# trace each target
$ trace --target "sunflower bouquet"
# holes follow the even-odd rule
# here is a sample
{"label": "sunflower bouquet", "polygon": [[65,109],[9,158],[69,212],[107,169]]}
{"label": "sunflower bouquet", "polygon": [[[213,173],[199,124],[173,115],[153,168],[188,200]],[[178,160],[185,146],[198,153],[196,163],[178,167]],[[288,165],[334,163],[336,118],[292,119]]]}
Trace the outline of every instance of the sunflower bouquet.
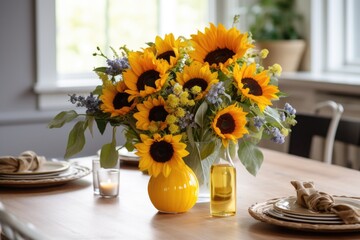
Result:
{"label": "sunflower bouquet", "polygon": [[135,150],[140,158],[139,168],[156,177],[160,174],[168,176],[173,168],[181,168],[186,164],[194,168],[192,161],[194,149],[197,143],[206,143],[200,158],[205,159],[210,156],[218,156],[228,148],[232,156],[237,155],[243,164],[251,174],[256,175],[264,158],[256,144],[264,138],[268,138],[278,143],[282,143],[295,121],[295,110],[288,103],[282,108],[275,108],[272,103],[285,95],[278,88],[278,78],[282,69],[277,63],[265,70],[260,61],[267,56],[267,50],[258,51],[253,46],[254,41],[249,33],[242,33],[234,27],[227,29],[222,25],[211,24],[204,32],[199,31],[188,39],[183,37],[175,38],[172,33],[165,35],[163,39],[159,36],[145,48],[138,51],[131,51],[123,46],[117,51],[113,49],[114,57],[109,59],[98,47],[94,55],[105,58],[107,66],[95,68],[94,70],[102,82],[88,97],[71,95],[70,102],[86,108],[86,113],[78,113],[73,110],[61,112],[49,123],[50,128],[60,127],[77,118],[81,118],[70,131],[65,157],[67,158],[81,151],[85,143],[84,133],[88,128],[91,132],[95,122],[100,133],[104,133],[106,127],[110,126],[113,130],[112,141],[102,146],[100,160],[103,166],[112,166],[118,159],[116,136],[116,129],[121,126],[124,130],[125,146],[129,151]]}

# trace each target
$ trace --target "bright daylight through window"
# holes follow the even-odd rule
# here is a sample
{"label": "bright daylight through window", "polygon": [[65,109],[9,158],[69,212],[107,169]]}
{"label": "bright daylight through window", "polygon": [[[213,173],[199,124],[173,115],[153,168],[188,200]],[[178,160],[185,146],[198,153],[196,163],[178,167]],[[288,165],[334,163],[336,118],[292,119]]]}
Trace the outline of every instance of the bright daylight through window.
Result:
{"label": "bright daylight through window", "polygon": [[103,64],[104,60],[98,57],[92,57],[92,53],[96,51],[96,46],[98,46],[105,52],[107,56],[112,56],[109,46],[117,49],[126,43],[128,48],[132,50],[136,50],[145,47],[144,39],[155,39],[155,35],[162,35],[171,32],[178,36],[182,35],[187,37],[194,29],[202,29],[208,24],[208,1],[206,0],[130,0],[79,0],[75,1],[71,0],[56,0],[56,20],[57,30],[56,35],[56,54],[57,70],[60,77],[77,79],[92,78],[96,77],[90,72],[94,67]]}

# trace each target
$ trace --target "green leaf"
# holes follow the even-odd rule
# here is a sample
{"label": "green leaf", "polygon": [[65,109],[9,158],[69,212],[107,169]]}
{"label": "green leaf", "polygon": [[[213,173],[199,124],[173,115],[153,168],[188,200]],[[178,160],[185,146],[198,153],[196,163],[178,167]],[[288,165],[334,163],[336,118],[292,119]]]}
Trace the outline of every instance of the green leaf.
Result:
{"label": "green leaf", "polygon": [[257,173],[260,168],[263,161],[263,155],[259,148],[254,144],[249,142],[243,141],[242,140],[239,144],[238,155],[240,159],[240,160],[250,174],[251,173],[255,177]]}
{"label": "green leaf", "polygon": [[266,107],[264,113],[265,113],[265,117],[266,121],[272,125],[277,127],[281,127],[282,125],[279,112],[275,109],[268,107]]}
{"label": "green leaf", "polygon": [[101,150],[100,157],[100,163],[101,167],[106,168],[112,168],[116,167],[118,160],[119,156],[118,155],[118,151],[116,148],[116,127],[113,128],[112,137],[112,142],[104,145],[103,146]]}
{"label": "green leaf", "polygon": [[104,144],[101,149],[100,158],[100,163],[101,167],[106,168],[112,168],[116,166],[118,159],[118,152],[116,149],[116,141],[114,144],[113,140],[111,143]]}
{"label": "green leaf", "polygon": [[70,131],[67,144],[66,152],[64,158],[67,159],[72,156],[80,152],[83,148],[86,142],[84,133],[87,127],[87,125],[85,121],[78,121],[74,126],[72,130]]}
{"label": "green leaf", "polygon": [[95,119],[99,132],[103,135],[105,131],[107,123],[107,121],[103,119]]}
{"label": "green leaf", "polygon": [[79,116],[76,111],[72,110],[68,111],[63,111],[56,115],[54,118],[48,125],[49,128],[60,128],[66,123],[71,121],[77,117]]}
{"label": "green leaf", "polygon": [[99,68],[95,68],[93,71],[97,72],[106,73],[107,67],[97,67]]}
{"label": "green leaf", "polygon": [[102,93],[102,85],[97,85],[99,86],[96,86],[95,91],[94,89],[92,93],[95,95],[101,95]]}
{"label": "green leaf", "polygon": [[92,137],[94,136],[93,133],[93,129],[94,117],[92,116],[87,116],[86,120],[87,122],[88,127]]}
{"label": "green leaf", "polygon": [[208,105],[206,101],[203,101],[201,105],[199,107],[195,115],[195,122],[201,127],[199,128],[203,128],[205,124],[206,117],[206,113],[208,108]]}
{"label": "green leaf", "polygon": [[129,151],[133,151],[134,149],[134,143],[138,141],[139,139],[138,135],[137,134],[131,127],[128,127],[124,129],[125,133],[124,135],[126,140],[125,145],[126,149]]}

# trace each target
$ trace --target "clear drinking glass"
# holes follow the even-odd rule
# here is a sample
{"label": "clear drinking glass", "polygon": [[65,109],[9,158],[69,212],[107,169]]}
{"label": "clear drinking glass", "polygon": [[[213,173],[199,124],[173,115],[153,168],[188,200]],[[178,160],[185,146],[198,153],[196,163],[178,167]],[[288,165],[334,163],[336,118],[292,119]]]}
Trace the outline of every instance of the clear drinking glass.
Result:
{"label": "clear drinking glass", "polygon": [[100,194],[99,189],[99,184],[97,171],[100,169],[100,159],[98,158],[94,158],[92,161],[92,166],[93,182],[93,187],[94,193],[95,195],[99,195]]}
{"label": "clear drinking glass", "polygon": [[99,191],[101,196],[107,198],[114,198],[118,196],[119,191],[120,171],[119,169],[109,169],[101,168],[97,171],[98,175]]}

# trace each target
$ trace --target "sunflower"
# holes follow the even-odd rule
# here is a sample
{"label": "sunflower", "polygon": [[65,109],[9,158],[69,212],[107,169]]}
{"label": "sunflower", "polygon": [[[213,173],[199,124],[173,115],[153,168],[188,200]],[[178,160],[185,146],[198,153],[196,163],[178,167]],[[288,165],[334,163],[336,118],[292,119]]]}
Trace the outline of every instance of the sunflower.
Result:
{"label": "sunflower", "polygon": [[167,70],[169,69],[169,65],[164,63],[165,60],[157,60],[154,54],[151,50],[147,49],[143,53],[137,52],[133,52],[129,53],[129,63],[131,68],[124,72],[123,76],[125,84],[130,89],[125,91],[130,94],[130,100],[139,96],[144,97],[153,93],[160,91],[166,80],[168,76]]}
{"label": "sunflower", "polygon": [[242,108],[238,107],[234,104],[219,111],[216,115],[212,123],[212,127],[215,132],[221,139],[224,146],[227,147],[229,140],[235,141],[243,136],[243,135],[248,133],[248,132],[245,126],[247,122],[246,119],[246,112],[244,112]]}
{"label": "sunflower", "polygon": [[122,81],[118,81],[115,85],[111,83],[105,84],[103,86],[102,93],[99,99],[103,102],[102,103],[100,107],[103,112],[111,113],[111,117],[121,116],[126,114],[134,108],[136,104],[136,102],[132,100],[130,102],[128,99],[130,95],[124,91],[127,89],[125,83]]}
{"label": "sunflower", "polygon": [[247,50],[253,46],[248,40],[248,34],[246,33],[243,34],[238,30],[234,27],[228,30],[220,23],[217,28],[214,24],[210,24],[210,28],[205,28],[205,33],[199,32],[195,35],[191,35],[192,39],[191,40],[195,50],[189,54],[191,58],[202,63],[208,62],[211,67],[218,68],[222,69],[230,65],[239,58],[243,57]]}
{"label": "sunflower", "polygon": [[137,150],[137,154],[140,158],[139,167],[141,171],[148,170],[150,176],[157,177],[161,173],[166,177],[168,177],[173,167],[174,168],[182,168],[186,166],[182,158],[189,154],[186,150],[186,144],[180,142],[182,135],[166,135],[162,137],[158,134],[154,134],[153,138],[143,134],[141,134],[140,137],[142,142],[135,144]]}
{"label": "sunflower", "polygon": [[166,122],[165,122],[167,115],[168,117],[168,112],[165,107],[165,101],[161,96],[157,98],[150,98],[142,103],[137,105],[138,112],[134,114],[134,118],[137,120],[136,124],[136,128],[140,129],[141,130],[149,130],[149,125],[153,122],[158,123],[160,126],[160,130],[163,130],[166,126]]}
{"label": "sunflower", "polygon": [[270,78],[266,70],[256,74],[256,64],[254,63],[250,65],[243,64],[241,69],[239,65],[235,65],[233,72],[234,79],[241,94],[257,104],[260,110],[263,111],[267,106],[272,105],[271,99],[278,99],[278,96],[276,95],[279,91],[278,87],[273,85],[269,85]]}
{"label": "sunflower", "polygon": [[197,86],[201,88],[201,92],[196,96],[195,100],[199,100],[200,99],[207,94],[213,84],[217,83],[219,80],[217,79],[218,75],[217,72],[212,73],[208,64],[204,65],[198,62],[194,62],[189,66],[185,66],[183,70],[183,72],[177,72],[176,74],[176,78],[178,83],[183,86],[184,89],[188,89],[190,91],[195,86]]}
{"label": "sunflower", "polygon": [[164,39],[163,39],[158,36],[157,36],[155,40],[156,58],[166,60],[170,65],[170,67],[172,67],[176,64],[178,59],[179,59],[180,53],[179,55],[179,50],[182,45],[180,38],[179,37],[176,41],[174,37],[174,36],[171,32],[170,34],[166,34]]}

